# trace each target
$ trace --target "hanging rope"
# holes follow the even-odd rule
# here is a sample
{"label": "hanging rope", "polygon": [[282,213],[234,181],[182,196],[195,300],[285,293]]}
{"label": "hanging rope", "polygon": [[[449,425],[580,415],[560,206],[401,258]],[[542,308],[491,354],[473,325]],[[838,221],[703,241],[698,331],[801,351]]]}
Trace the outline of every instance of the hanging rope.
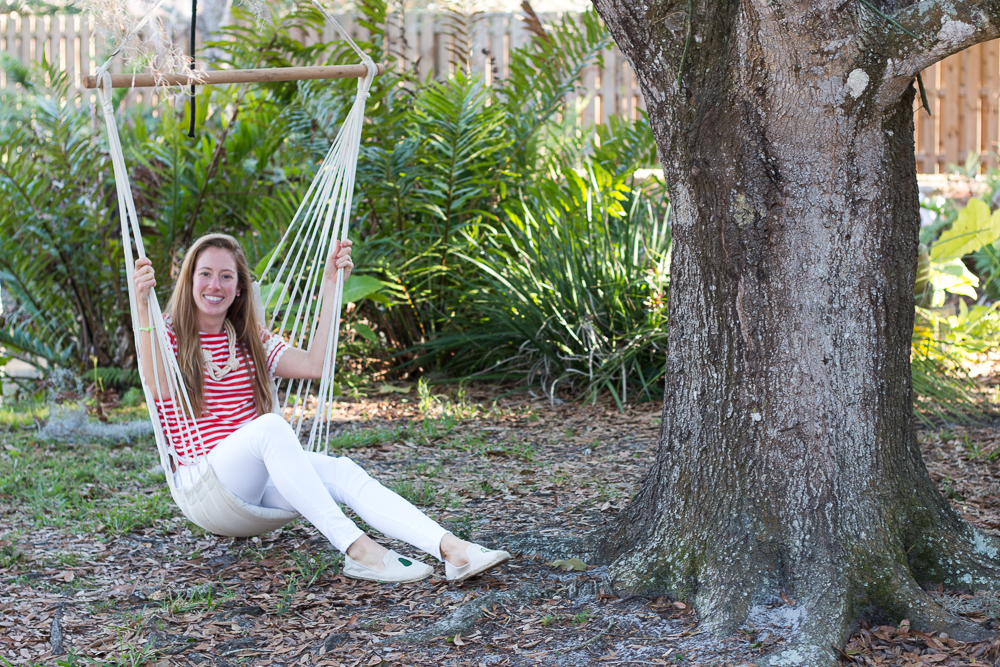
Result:
{"label": "hanging rope", "polygon": [[[353,204],[355,176],[368,92],[378,69],[373,60],[358,48],[335,19],[317,2],[317,6],[362,59],[368,73],[358,81],[356,97],[315,177],[261,276],[268,286],[266,304],[261,299],[260,283],[252,285],[259,318],[272,330],[289,333],[291,344],[305,348],[315,343],[324,294],[322,283],[325,263],[337,240],[346,240]],[[176,359],[167,338],[165,322],[155,293],[149,292],[147,313],[152,347],[152,388],[143,377],[143,387],[162,465],[174,500],[189,519],[206,529],[222,535],[249,536],[273,529],[295,518],[297,514],[249,505],[221,486],[205,460],[205,445]],[[344,270],[338,268],[324,354],[322,375],[315,395],[311,393],[312,381],[288,380],[283,403],[279,407],[277,386],[271,386],[276,412],[286,414],[298,434],[305,423],[307,403],[316,405],[307,447],[314,451],[326,451],[329,437],[329,414],[335,386],[333,381],[343,298]],[[121,51],[121,46],[98,70],[98,96],[105,118],[117,194],[127,276],[135,272],[135,260],[146,256],[113,108],[111,76],[107,69]],[[133,281],[127,280],[134,338],[141,368],[143,364],[138,302]],[[176,442],[170,442],[154,398],[154,387],[161,407],[168,403],[172,412],[163,416],[176,422]],[[159,0],[127,37],[132,39],[164,1]],[[280,269],[271,270],[280,257]]]}
{"label": "hanging rope", "polygon": [[[195,70],[197,12],[197,0],[192,0],[192,16],[190,30],[190,59],[191,57],[190,69]],[[190,87],[189,99],[190,121],[188,135],[189,138],[195,138],[196,112],[196,97],[195,86],[193,83]]]}

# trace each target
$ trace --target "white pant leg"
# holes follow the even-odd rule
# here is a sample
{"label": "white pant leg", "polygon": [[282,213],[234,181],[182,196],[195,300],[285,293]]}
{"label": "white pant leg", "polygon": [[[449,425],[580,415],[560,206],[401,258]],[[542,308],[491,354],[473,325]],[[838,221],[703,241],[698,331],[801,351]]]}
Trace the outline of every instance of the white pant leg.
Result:
{"label": "white pant leg", "polygon": [[267,414],[256,418],[226,438],[209,452],[207,459],[220,483],[237,496],[248,503],[260,506],[267,485],[270,481],[288,503],[284,508],[297,511],[315,526],[339,550],[345,553],[349,546],[364,534],[341,510],[310,463],[290,425],[277,414]]}
{"label": "white pant leg", "polygon": [[[447,531],[406,500],[371,477],[357,464],[348,457],[332,457],[317,453],[305,452],[306,458],[322,480],[330,496],[338,502],[346,504],[374,529],[390,537],[406,542],[442,561],[440,543]],[[261,498],[261,506],[285,509],[292,507],[276,483],[268,483]]]}

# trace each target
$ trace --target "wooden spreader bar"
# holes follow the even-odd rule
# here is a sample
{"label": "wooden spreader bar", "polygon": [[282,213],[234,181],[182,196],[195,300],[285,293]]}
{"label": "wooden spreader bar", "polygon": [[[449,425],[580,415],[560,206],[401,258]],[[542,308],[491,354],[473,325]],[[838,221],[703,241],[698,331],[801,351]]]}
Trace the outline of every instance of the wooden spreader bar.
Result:
{"label": "wooden spreader bar", "polygon": [[[356,65],[292,67],[234,70],[215,70],[198,73],[198,79],[190,73],[172,73],[157,75],[147,73],[129,74],[111,74],[112,88],[128,88],[151,87],[162,85],[176,86],[268,82],[348,78],[360,78],[367,75],[367,67],[361,63]],[[97,88],[99,84],[96,76],[85,76],[82,84],[87,88]],[[385,64],[378,64],[378,76],[385,73]]]}

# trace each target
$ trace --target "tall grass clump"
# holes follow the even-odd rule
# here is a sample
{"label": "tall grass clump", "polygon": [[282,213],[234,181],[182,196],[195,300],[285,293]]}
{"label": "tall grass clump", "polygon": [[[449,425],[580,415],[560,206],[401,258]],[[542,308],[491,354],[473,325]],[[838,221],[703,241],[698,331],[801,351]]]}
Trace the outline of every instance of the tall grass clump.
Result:
{"label": "tall grass clump", "polygon": [[454,351],[453,365],[494,377],[514,377],[540,385],[551,396],[560,388],[586,391],[593,397],[598,390],[607,390],[620,405],[631,398],[649,399],[655,396],[666,356],[666,292],[668,288],[670,233],[666,200],[650,196],[639,187],[630,187],[595,163],[581,176],[568,169],[565,177],[574,185],[571,191],[552,181],[540,184],[537,192],[505,210],[505,218],[493,227],[477,253],[462,256],[485,280],[475,306],[483,318],[461,333],[435,340],[431,346]]}

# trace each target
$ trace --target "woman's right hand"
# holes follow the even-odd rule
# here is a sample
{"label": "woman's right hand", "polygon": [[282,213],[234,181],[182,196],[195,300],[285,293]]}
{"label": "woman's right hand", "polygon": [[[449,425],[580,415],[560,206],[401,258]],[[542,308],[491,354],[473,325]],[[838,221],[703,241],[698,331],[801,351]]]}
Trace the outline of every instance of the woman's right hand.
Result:
{"label": "woman's right hand", "polygon": [[138,305],[143,313],[148,306],[148,300],[149,290],[156,285],[154,272],[151,261],[147,258],[140,258],[135,263],[135,270],[133,274],[133,281],[135,286]]}

